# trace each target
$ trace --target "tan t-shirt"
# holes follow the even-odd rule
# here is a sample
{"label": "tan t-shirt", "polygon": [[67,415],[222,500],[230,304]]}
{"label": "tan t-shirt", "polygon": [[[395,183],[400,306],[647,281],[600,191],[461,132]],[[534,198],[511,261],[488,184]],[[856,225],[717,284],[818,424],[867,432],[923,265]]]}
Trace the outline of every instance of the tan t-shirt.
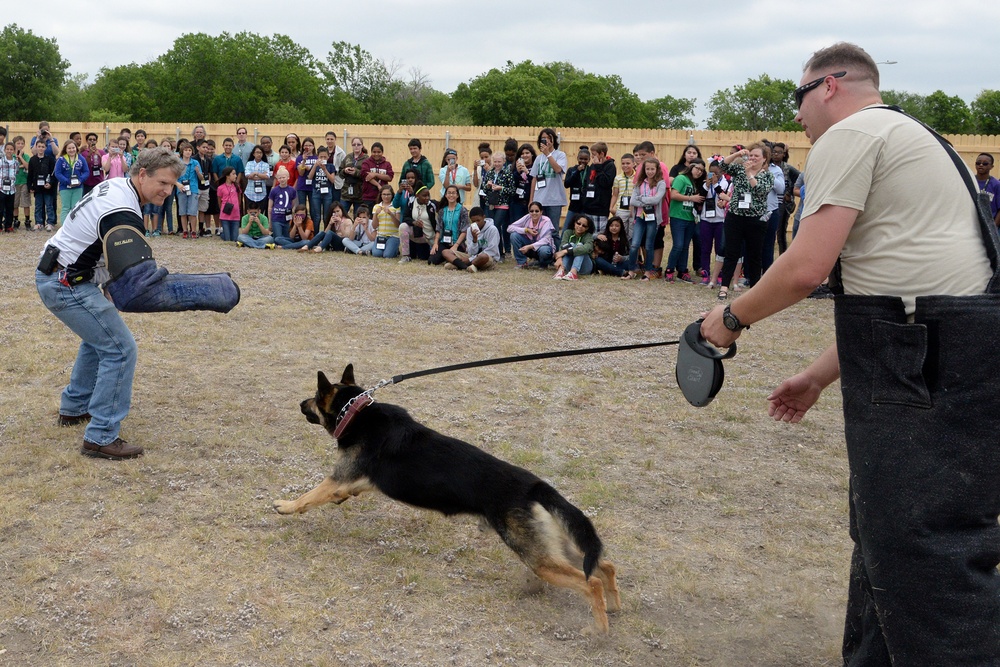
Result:
{"label": "tan t-shirt", "polygon": [[804,172],[805,200],[802,222],[826,204],[851,208],[860,212],[841,252],[842,278],[846,294],[900,296],[903,300],[908,315],[913,315],[917,295],[968,295],[984,293],[991,271],[972,198],[947,152],[929,131],[900,113],[886,109],[870,109],[858,112],[832,126],[815,144],[809,154]]}

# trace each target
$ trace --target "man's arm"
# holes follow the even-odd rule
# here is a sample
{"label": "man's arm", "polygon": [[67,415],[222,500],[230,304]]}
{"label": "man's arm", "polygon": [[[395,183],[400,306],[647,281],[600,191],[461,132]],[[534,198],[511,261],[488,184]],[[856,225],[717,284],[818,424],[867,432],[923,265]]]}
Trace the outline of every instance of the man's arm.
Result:
{"label": "man's arm", "polygon": [[[802,219],[796,239],[763,276],[756,286],[731,304],[730,309],[743,325],[753,324],[796,303],[807,296],[828,276],[836,261],[859,212],[855,209],[825,204],[815,213]],[[722,348],[730,346],[739,336],[741,331],[733,332],[726,328],[721,320],[724,307],[720,305],[709,313],[702,324],[701,333],[709,342]]]}
{"label": "man's arm", "polygon": [[840,376],[836,344],[829,347],[805,370],[781,383],[768,397],[768,414],[777,421],[798,423],[809,409],[816,403],[822,391]]}

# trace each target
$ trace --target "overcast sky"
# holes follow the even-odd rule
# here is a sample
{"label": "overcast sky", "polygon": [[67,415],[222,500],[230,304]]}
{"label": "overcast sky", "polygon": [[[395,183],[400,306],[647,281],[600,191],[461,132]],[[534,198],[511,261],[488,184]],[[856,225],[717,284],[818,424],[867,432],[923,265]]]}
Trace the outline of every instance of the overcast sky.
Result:
{"label": "overcast sky", "polygon": [[1000,62],[997,37],[1000,33],[1000,3],[995,0],[904,1],[841,0],[837,2],[754,0],[738,2],[617,2],[610,0],[535,3],[493,3],[459,0],[382,0],[378,2],[285,3],[255,0],[221,3],[185,0],[151,3],[116,0],[52,0],[38,5],[28,2],[7,3],[2,20],[48,38],[55,38],[72,74],[86,73],[91,80],[101,68],[149,61],[168,51],[177,37],[189,32],[286,34],[324,61],[333,42],[342,40],[361,45],[379,59],[401,63],[403,75],[413,66],[429,77],[432,87],[450,94],[456,86],[508,61],[565,61],[594,74],[618,74],[629,88],[645,100],[668,95],[696,99],[698,127],[704,127],[705,104],[715,91],[738,85],[762,74],[799,81],[802,64],[814,50],[841,40],[857,42],[878,61],[897,61],[881,67],[883,88],[927,94],[939,89],[970,102],[985,88],[1000,89]]}

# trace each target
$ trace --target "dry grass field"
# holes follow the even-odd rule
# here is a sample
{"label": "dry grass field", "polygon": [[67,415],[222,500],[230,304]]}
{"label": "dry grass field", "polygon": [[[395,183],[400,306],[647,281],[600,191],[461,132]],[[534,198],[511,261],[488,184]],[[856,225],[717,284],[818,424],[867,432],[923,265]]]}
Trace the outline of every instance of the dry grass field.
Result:
{"label": "dry grass field", "polygon": [[242,287],[243,301],[232,313],[125,314],[141,349],[131,411],[122,436],[147,448],[144,458],[122,463],[81,457],[82,429],[55,426],[59,393],[67,381],[79,340],[41,306],[32,280],[44,232],[0,236],[0,283],[3,287],[0,406],[0,666],[176,665],[409,667],[428,666],[817,666],[837,664],[848,561],[846,469],[838,384],[799,425],[776,424],[766,417],[766,394],[832,342],[832,301],[807,301],[745,333],[716,402],[699,410],[685,403],[673,377],[674,347],[501,366],[416,379],[380,390],[375,399],[404,406],[420,421],[538,473],[592,518],[618,571],[623,605],[605,638],[586,635],[590,609],[574,592],[546,587],[533,592],[524,567],[493,533],[481,533],[471,517],[446,518],[371,494],[290,518],[270,509],[274,498],[294,498],[320,481],[334,459],[335,442],[301,416],[297,404],[314,392],[318,368],[337,375],[352,361],[360,384],[442,364],[539,351],[671,339],[715,301],[715,292],[697,286],[590,278],[574,284],[508,265],[477,275],[334,253],[240,250],[214,239],[153,238],[157,261],[175,272],[230,271]]}

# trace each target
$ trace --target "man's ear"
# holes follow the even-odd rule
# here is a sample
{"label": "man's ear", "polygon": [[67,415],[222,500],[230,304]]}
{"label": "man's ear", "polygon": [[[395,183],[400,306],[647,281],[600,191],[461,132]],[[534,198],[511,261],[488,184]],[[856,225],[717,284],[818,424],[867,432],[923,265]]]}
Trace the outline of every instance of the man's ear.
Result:
{"label": "man's ear", "polygon": [[346,385],[355,385],[355,381],[354,374],[353,364],[349,364],[345,367],[340,383]]}

